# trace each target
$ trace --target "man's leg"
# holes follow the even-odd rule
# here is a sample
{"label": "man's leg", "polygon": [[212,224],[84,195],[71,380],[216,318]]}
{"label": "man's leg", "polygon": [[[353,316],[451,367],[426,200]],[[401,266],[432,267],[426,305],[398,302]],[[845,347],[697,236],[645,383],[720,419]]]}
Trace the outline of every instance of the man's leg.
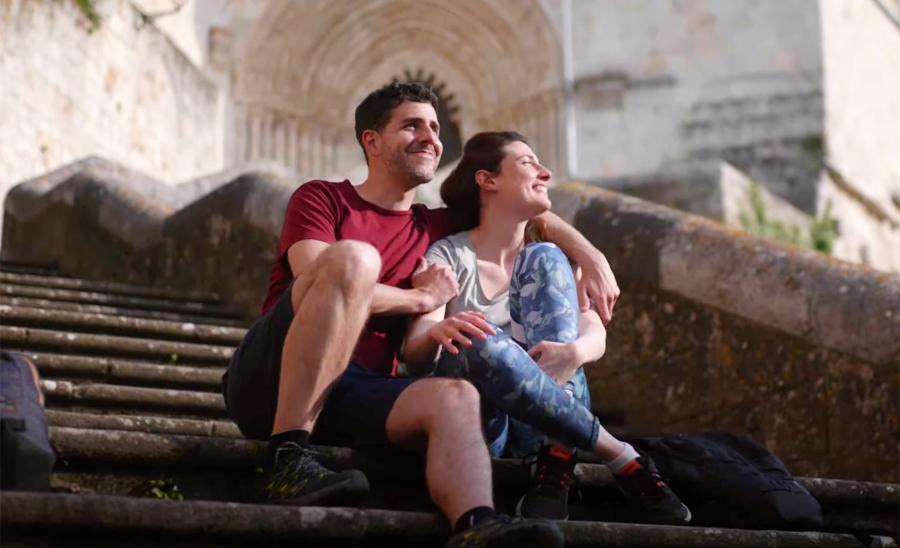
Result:
{"label": "man's leg", "polygon": [[375,248],[362,242],[342,241],[329,246],[312,264],[309,271],[299,276],[292,286],[292,300],[294,316],[285,338],[282,354],[278,398],[272,432],[278,434],[293,430],[311,431],[320,412],[329,388],[346,368],[354,347],[349,341],[356,341],[368,317],[372,295],[381,267],[380,257]]}
{"label": "man's leg", "polygon": [[269,445],[271,463],[263,495],[268,502],[286,504],[319,504],[352,501],[368,492],[368,482],[361,472],[354,470],[334,472],[320,465],[313,450],[309,446],[309,437],[331,387],[346,369],[356,340],[369,314],[371,297],[381,266],[380,257],[373,247],[362,242],[344,241],[329,246],[312,264],[307,272],[297,278],[291,288],[291,304],[294,313],[285,336],[281,355],[277,401]]}
{"label": "man's leg", "polygon": [[433,500],[453,525],[468,510],[478,507],[493,507],[490,458],[481,429],[475,426],[480,424],[480,400],[478,392],[472,384],[461,379],[427,378],[413,383],[401,393],[391,410],[386,423],[387,436],[392,443],[402,446],[427,445],[426,458],[426,481]]}
{"label": "man's leg", "polygon": [[427,378],[411,383],[396,399],[386,421],[386,435],[392,443],[402,446],[419,446],[426,443],[426,482],[432,499],[444,514],[456,533],[447,543],[446,547],[467,546],[520,546],[527,540],[532,546],[561,547],[563,543],[562,535],[553,523],[538,521],[513,521],[496,513],[493,508],[491,462],[480,426],[480,399],[477,389],[467,381],[447,378]]}

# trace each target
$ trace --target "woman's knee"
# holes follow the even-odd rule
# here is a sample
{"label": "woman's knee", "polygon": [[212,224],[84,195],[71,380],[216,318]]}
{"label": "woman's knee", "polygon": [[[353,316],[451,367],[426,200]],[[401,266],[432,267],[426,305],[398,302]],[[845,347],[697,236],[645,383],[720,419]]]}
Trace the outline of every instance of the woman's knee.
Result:
{"label": "woman's knee", "polygon": [[555,244],[551,242],[537,242],[528,244],[523,248],[519,255],[521,266],[525,267],[545,269],[565,265],[565,267],[570,268],[568,258],[562,250]]}

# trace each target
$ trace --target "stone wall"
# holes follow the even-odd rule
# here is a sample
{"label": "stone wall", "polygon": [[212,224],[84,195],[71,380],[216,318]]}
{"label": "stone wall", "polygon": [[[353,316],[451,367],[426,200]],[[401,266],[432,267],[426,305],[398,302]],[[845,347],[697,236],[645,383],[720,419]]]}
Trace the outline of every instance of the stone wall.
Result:
{"label": "stone wall", "polygon": [[[710,221],[594,187],[574,184],[554,192],[554,208],[607,254],[624,292],[610,327],[607,356],[588,367],[593,399],[605,407],[622,407],[628,429],[641,433],[710,430],[748,432],[777,452],[797,474],[898,481],[898,359],[900,355],[900,278],[753,237]],[[3,246],[5,258],[57,264],[65,273],[89,278],[139,282],[166,287],[216,292],[249,318],[257,313],[265,292],[285,205],[295,185],[290,178],[260,172],[230,172],[202,185],[208,191],[169,205],[152,199],[154,183],[124,169],[94,161],[17,186],[8,199]],[[35,241],[36,230],[48,236]]]}
{"label": "stone wall", "polygon": [[128,0],[100,0],[96,3],[102,19],[98,28],[91,33],[86,19],[72,0],[4,0],[0,5],[0,113],[0,203],[12,185],[88,155],[99,154],[135,168],[151,176],[172,183],[223,168],[223,137],[220,90],[153,26],[142,19],[139,13]]}
{"label": "stone wall", "polygon": [[748,3],[725,0],[670,1],[638,0],[625,3],[612,0],[573,0],[574,99],[576,112],[578,170],[569,178],[590,179],[664,171],[668,163],[685,159],[723,159],[763,182],[776,194],[808,212],[814,211],[818,166],[807,157],[804,144],[820,140],[823,130],[818,3],[805,0]]}
{"label": "stone wall", "polygon": [[572,185],[554,195],[554,207],[608,255],[623,291],[610,328],[606,357],[587,368],[593,396],[600,405],[625,408],[627,429],[644,432],[724,430],[749,433],[775,451],[796,473],[898,481],[898,365],[900,361],[900,277],[836,260],[820,254],[766,241],[703,219],[592,187]]}

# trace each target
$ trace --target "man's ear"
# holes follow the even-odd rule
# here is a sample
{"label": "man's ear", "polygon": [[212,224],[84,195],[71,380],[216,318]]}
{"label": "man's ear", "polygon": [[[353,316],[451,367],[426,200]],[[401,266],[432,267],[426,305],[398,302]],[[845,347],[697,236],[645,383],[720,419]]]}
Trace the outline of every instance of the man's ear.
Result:
{"label": "man's ear", "polygon": [[381,151],[381,137],[379,133],[374,130],[368,129],[363,131],[361,138],[362,143],[368,157],[379,156]]}
{"label": "man's ear", "polygon": [[496,182],[494,179],[492,174],[486,170],[478,170],[475,174],[475,180],[477,184],[481,189],[486,190],[494,190],[496,187]]}

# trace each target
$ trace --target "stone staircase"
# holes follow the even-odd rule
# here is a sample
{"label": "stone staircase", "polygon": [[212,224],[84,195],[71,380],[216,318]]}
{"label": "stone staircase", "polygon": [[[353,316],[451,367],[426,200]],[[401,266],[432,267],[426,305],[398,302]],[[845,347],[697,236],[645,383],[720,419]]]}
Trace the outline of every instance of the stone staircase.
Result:
{"label": "stone staircase", "polygon": [[[331,466],[363,468],[372,482],[373,494],[357,508],[298,508],[260,505],[253,502],[265,446],[242,438],[224,412],[219,379],[246,326],[220,305],[216,296],[62,277],[47,268],[5,263],[0,274],[0,345],[27,354],[40,370],[53,443],[59,455],[50,493],[4,492],[0,498],[3,546],[367,546],[440,546],[448,528],[429,501],[424,487],[421,456],[413,454],[392,455],[389,459],[337,447],[322,448]],[[739,530],[724,523],[690,527],[665,527],[636,524],[625,511],[605,466],[585,461],[576,467],[580,496],[572,510],[572,520],[562,524],[569,546],[752,547],[832,547],[897,546],[898,485],[809,478],[799,479],[821,502],[826,512],[826,531],[815,532]],[[509,511],[528,481],[527,470],[513,461],[495,460],[494,467],[498,506]]]}

